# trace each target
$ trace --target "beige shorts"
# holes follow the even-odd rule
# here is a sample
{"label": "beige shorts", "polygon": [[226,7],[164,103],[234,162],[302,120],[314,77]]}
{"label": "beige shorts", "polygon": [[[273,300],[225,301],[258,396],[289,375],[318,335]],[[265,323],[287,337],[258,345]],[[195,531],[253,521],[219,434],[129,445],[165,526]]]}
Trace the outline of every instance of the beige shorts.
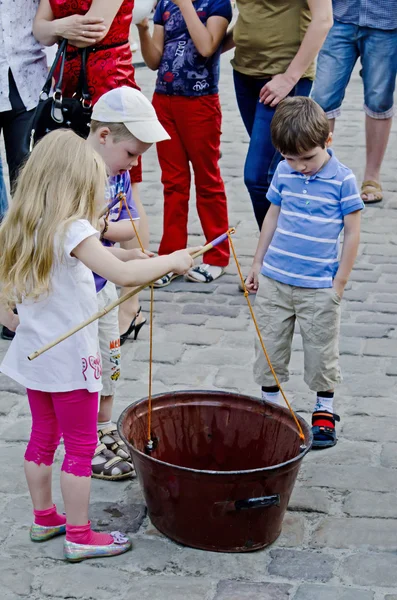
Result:
{"label": "beige shorts", "polygon": [[[102,360],[102,380],[103,388],[101,392],[102,396],[114,395],[117,381],[120,376],[120,365],[121,361],[120,344],[118,314],[118,307],[99,319],[98,325],[99,335],[99,342]],[[98,304],[99,311],[118,298],[116,288],[113,283],[108,281],[102,290],[97,294]]]}
{"label": "beige shorts", "polygon": [[[325,391],[333,389],[342,379],[339,364],[339,340],[341,309],[341,299],[331,287],[318,289],[297,287],[285,284],[264,276],[259,275],[259,288],[255,302],[255,312],[265,345],[276,373],[281,383],[288,381],[289,377],[288,367],[290,360],[295,321],[298,320],[302,337],[304,354],[304,380],[312,391]],[[255,348],[254,379],[260,386],[272,386],[275,382],[258,339],[256,339]]]}

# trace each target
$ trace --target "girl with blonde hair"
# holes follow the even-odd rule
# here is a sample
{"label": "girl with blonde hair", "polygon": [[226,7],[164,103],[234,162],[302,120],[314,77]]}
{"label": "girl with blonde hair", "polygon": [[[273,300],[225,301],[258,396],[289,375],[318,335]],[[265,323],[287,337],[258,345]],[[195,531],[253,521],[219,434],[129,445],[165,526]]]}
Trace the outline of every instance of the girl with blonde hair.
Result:
{"label": "girl with blonde hair", "polygon": [[[66,532],[64,551],[66,560],[78,561],[93,557],[117,555],[130,549],[132,543],[120,532],[100,533],[92,531],[88,517],[92,459],[97,443],[97,428],[98,394],[101,389],[101,363],[98,347],[97,322],[93,323],[31,362],[26,358],[30,353],[84,320],[97,311],[97,299],[93,271],[121,286],[138,286],[169,271],[185,272],[194,264],[189,251],[180,251],[167,256],[123,262],[101,245],[95,228],[105,193],[106,171],[102,160],[85,141],[70,131],[58,130],[47,135],[35,147],[20,177],[13,201],[0,228],[0,244],[2,255],[0,266],[0,282],[3,304],[17,302],[20,325],[1,366],[1,371],[26,387],[32,415],[32,431],[25,455],[25,472],[34,509],[34,521],[30,533],[32,541],[44,541]],[[53,457],[62,434],[65,446],[65,456],[61,471],[61,487],[67,517],[58,514],[52,499],[51,482]]]}

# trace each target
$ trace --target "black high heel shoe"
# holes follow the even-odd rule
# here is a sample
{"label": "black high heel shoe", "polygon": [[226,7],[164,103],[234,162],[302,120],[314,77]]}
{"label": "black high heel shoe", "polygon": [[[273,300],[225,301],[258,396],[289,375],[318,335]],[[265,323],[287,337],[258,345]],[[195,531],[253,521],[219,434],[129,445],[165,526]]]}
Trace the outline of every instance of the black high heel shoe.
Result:
{"label": "black high heel shoe", "polygon": [[121,347],[134,331],[134,335],[133,339],[136,340],[140,331],[147,321],[145,318],[140,324],[136,325],[136,319],[137,319],[141,312],[141,306],[140,306],[135,316],[126,332],[120,335],[120,345]]}

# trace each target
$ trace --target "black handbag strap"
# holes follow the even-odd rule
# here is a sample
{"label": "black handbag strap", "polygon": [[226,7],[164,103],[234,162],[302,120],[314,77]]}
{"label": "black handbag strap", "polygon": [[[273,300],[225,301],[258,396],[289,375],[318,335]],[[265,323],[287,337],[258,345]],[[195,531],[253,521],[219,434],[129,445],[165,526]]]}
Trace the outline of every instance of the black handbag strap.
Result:
{"label": "black handbag strap", "polygon": [[[68,40],[63,39],[59,46],[55,57],[40,95],[40,99],[44,95],[49,96],[52,84],[52,80],[56,69],[61,60],[58,78],[54,86],[55,97],[62,94],[62,86],[65,64],[67,57],[66,49],[67,49]],[[78,85],[75,94],[81,94],[81,96],[86,105],[91,104],[91,97],[88,86],[86,65],[89,51],[89,48],[78,49],[78,52],[81,56],[81,67],[78,81]]]}
{"label": "black handbag strap", "polygon": [[[53,76],[59,62],[60,58],[65,56],[67,44],[67,40],[63,39],[61,43],[59,44],[57,52],[51,67],[49,71],[47,79],[44,85],[40,95],[41,96],[44,94],[49,95],[51,89]],[[62,75],[63,77],[63,72]]]}

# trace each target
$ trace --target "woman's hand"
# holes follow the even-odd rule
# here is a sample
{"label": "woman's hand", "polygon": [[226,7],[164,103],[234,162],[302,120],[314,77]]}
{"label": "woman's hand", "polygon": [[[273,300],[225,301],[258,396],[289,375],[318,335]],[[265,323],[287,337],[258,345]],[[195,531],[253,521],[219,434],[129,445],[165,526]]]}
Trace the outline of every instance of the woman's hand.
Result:
{"label": "woman's hand", "polygon": [[259,101],[264,104],[274,107],[289,94],[297,82],[285,73],[276,75],[261,89],[259,96]]}
{"label": "woman's hand", "polygon": [[70,16],[53,21],[57,36],[68,40],[73,45],[77,46],[81,44],[85,46],[95,44],[103,38],[107,28],[104,24],[104,19],[97,17],[88,17],[85,15],[79,15],[75,14]]}
{"label": "woman's hand", "polygon": [[131,249],[125,251],[129,253],[129,260],[144,259],[146,259],[151,258],[155,256],[153,252],[146,250],[142,251],[141,249]]}

